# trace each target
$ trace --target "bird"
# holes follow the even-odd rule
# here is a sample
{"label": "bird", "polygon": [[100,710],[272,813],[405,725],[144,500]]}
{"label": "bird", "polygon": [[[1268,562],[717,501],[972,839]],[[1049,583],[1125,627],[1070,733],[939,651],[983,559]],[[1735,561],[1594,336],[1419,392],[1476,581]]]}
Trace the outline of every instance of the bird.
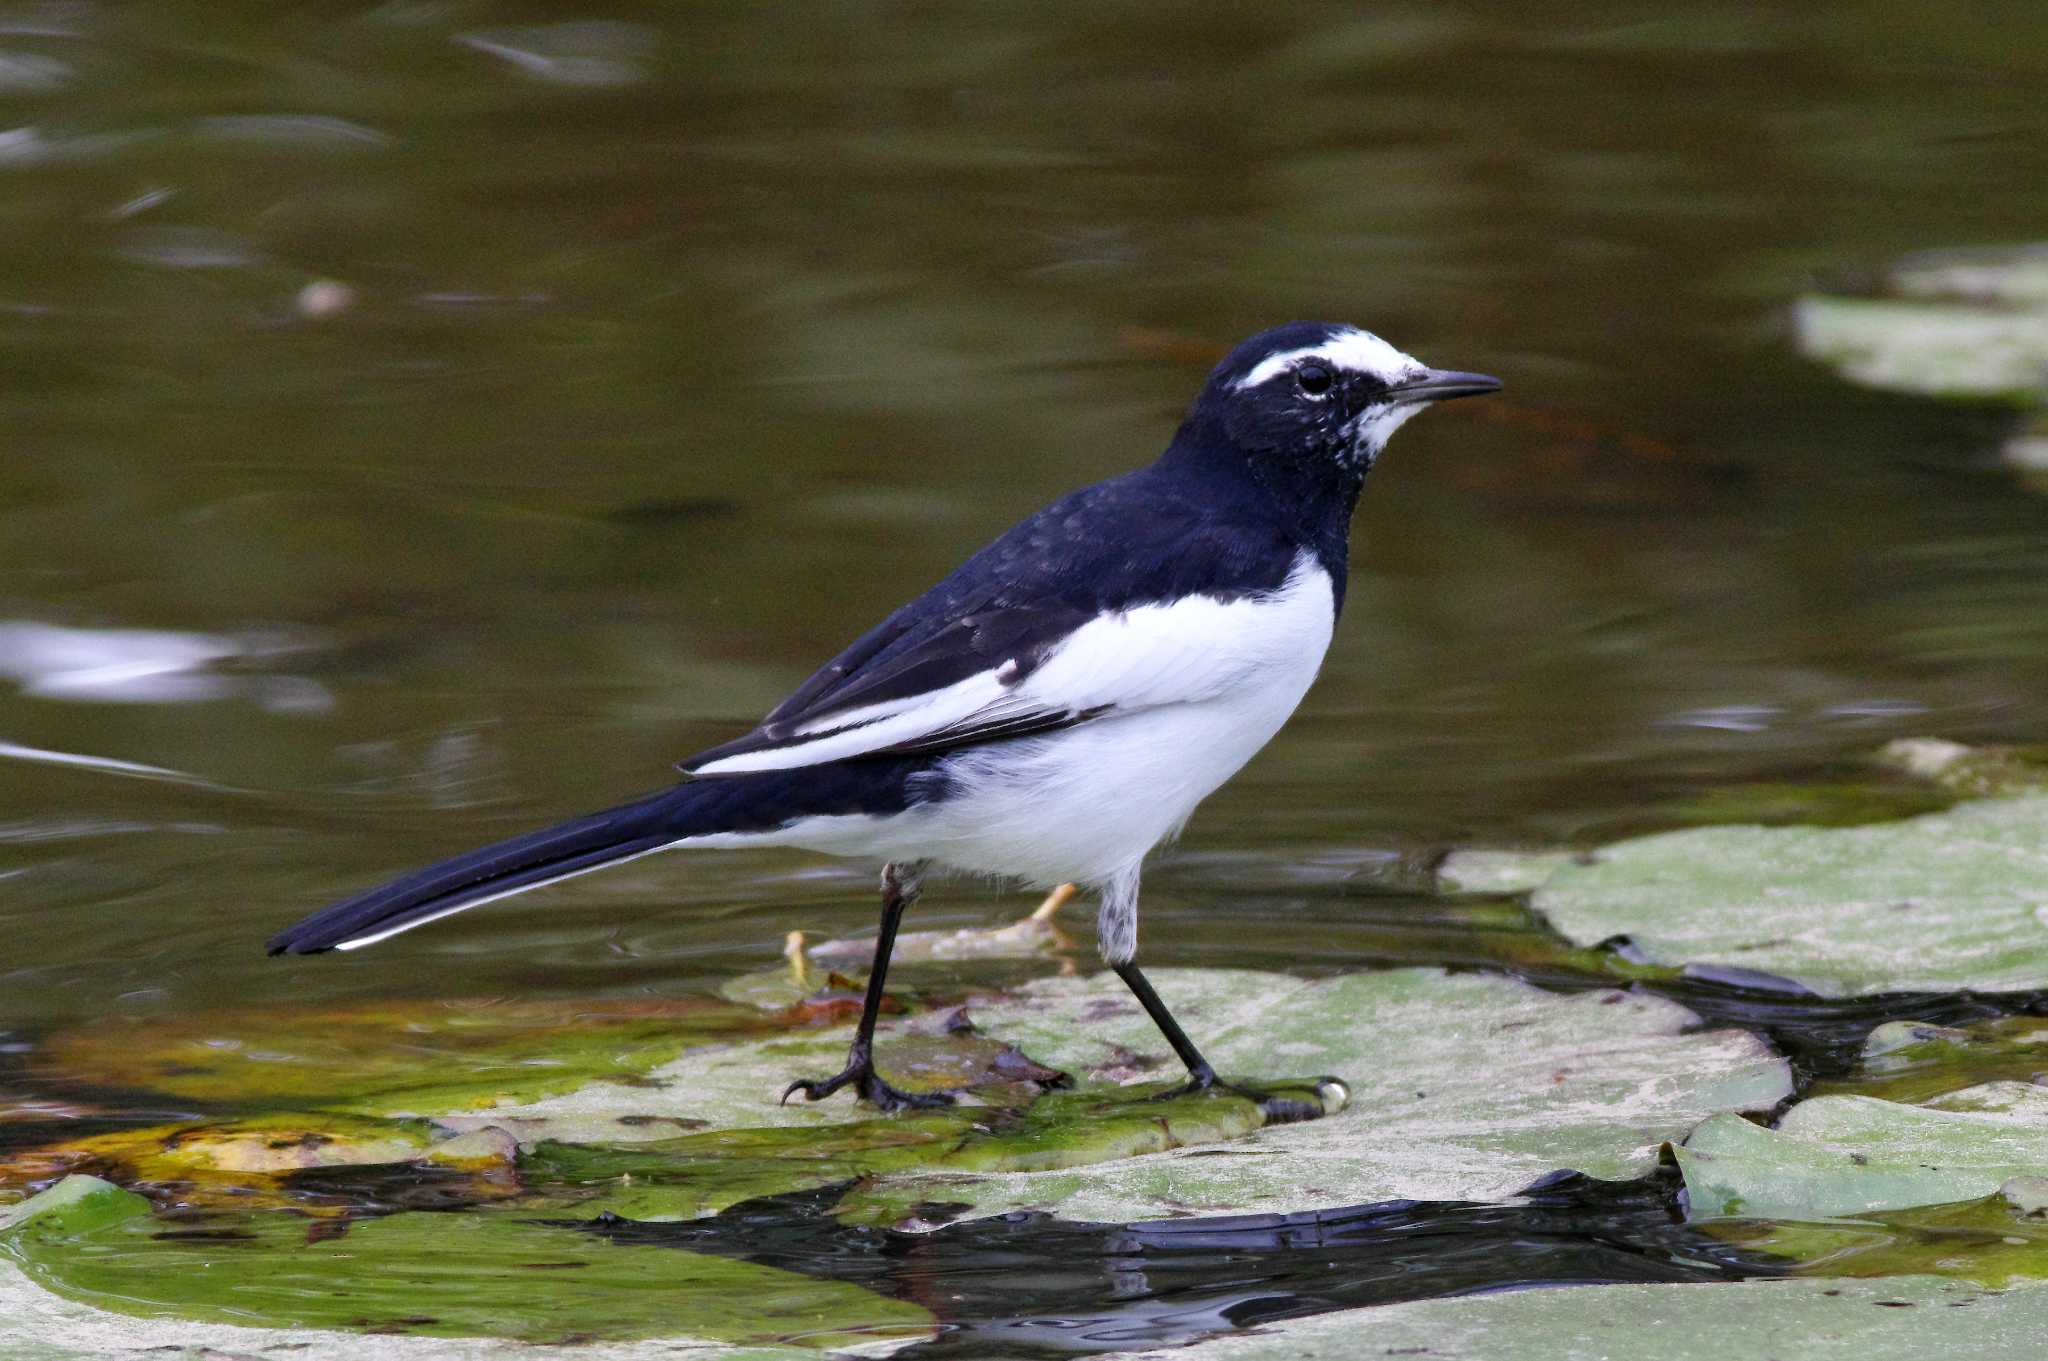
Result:
{"label": "bird", "polygon": [[847,646],[742,736],[678,762],[682,782],[631,802],[456,856],[324,908],[269,939],[272,956],[356,949],[496,899],[663,851],[781,846],[881,862],[881,918],[858,1025],[839,1073],[791,1082],[781,1097],[819,1101],[844,1088],[884,1111],[950,1104],[951,1093],[900,1090],[876,1069],[874,1032],[898,927],[931,870],[1092,889],[1098,897],[1098,951],[1162,1033],[1189,1074],[1169,1095],[1235,1088],[1219,1078],[1137,965],[1140,869],[1150,851],[1177,836],[1192,812],[1277,734],[1318,675],[1344,603],[1350,524],[1365,481],[1397,428],[1433,403],[1500,390],[1497,377],[1429,367],[1371,332],[1347,324],[1301,321],[1266,329],[1237,345],[1213,368],[1164,451],[1150,464],[1069,494],[1021,521]]}

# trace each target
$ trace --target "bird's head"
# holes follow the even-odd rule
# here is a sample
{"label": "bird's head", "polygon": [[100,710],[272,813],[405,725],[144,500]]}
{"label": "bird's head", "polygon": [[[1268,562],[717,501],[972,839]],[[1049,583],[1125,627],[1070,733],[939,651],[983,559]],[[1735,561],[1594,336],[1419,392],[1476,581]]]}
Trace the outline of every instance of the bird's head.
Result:
{"label": "bird's head", "polygon": [[1294,322],[1262,332],[1241,343],[1212,371],[1189,416],[1189,426],[1206,441],[1220,440],[1249,459],[1261,476],[1290,483],[1357,480],[1369,471],[1393,433],[1412,416],[1434,402],[1497,391],[1501,381],[1482,374],[1433,369],[1369,332],[1340,323]]}

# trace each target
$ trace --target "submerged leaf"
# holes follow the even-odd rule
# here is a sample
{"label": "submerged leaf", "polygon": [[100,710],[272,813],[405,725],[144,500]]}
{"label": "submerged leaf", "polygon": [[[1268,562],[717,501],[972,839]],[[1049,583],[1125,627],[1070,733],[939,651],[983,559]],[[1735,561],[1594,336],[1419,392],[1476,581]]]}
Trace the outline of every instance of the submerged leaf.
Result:
{"label": "submerged leaf", "polygon": [[808,1017],[764,1016],[753,1008],[708,999],[641,1002],[511,1002],[483,999],[318,1009],[290,1008],[215,1011],[168,1017],[111,1017],[53,1035],[42,1048],[51,1065],[88,1082],[153,1090],[186,1099],[282,1110],[328,1109],[376,1115],[475,1108],[573,1090],[594,1079],[635,1080],[691,1047],[737,1036],[769,1033],[808,1022]]}
{"label": "submerged leaf", "polygon": [[1889,1277],[1924,1273],[1956,1278],[1995,1288],[2048,1280],[2048,1218],[2018,1205],[2003,1192],[1969,1201],[1867,1215],[1828,1223],[1739,1222],[1710,1226],[1717,1236],[1749,1250],[1799,1261],[1802,1272],[1817,1276]]}

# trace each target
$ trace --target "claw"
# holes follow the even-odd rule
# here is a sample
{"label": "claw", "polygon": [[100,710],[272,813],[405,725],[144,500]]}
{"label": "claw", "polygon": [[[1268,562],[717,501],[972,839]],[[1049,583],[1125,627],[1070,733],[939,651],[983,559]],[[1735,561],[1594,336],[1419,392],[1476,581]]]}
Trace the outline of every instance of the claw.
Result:
{"label": "claw", "polygon": [[863,1056],[849,1063],[841,1072],[823,1080],[801,1079],[791,1083],[783,1092],[778,1104],[786,1104],[791,1097],[801,1090],[807,1103],[823,1100],[850,1084],[854,1086],[858,1097],[886,1112],[904,1109],[930,1109],[955,1105],[955,1096],[946,1092],[911,1093],[894,1087],[881,1078],[870,1060]]}
{"label": "claw", "polygon": [[1256,1087],[1226,1082],[1218,1078],[1211,1069],[1194,1070],[1185,1083],[1157,1094],[1153,1100],[1169,1100],[1209,1091],[1225,1092],[1252,1102],[1260,1108],[1268,1125],[1292,1123],[1318,1119],[1339,1109],[1348,1102],[1348,1088],[1341,1080],[1330,1076],[1319,1077],[1315,1083],[1320,1099],[1312,1101],[1281,1094]]}

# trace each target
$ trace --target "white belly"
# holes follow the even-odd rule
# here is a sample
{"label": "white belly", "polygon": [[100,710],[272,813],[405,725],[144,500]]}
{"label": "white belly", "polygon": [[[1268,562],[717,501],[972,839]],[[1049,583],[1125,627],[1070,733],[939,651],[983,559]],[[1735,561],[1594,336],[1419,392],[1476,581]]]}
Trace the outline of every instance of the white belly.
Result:
{"label": "white belly", "polygon": [[1329,576],[1305,553],[1281,590],[1267,597],[1237,601],[1199,611],[1201,637],[1181,639],[1207,672],[1189,691],[1204,696],[1109,716],[1052,734],[961,752],[944,763],[945,796],[891,817],[831,817],[807,819],[774,836],[777,841],[833,853],[927,860],[967,873],[1018,877],[1044,885],[1069,881],[1095,885],[1132,870],[1150,849],[1177,833],[1199,803],[1245,764],[1285,723],[1315,678],[1332,636],[1333,600]]}

